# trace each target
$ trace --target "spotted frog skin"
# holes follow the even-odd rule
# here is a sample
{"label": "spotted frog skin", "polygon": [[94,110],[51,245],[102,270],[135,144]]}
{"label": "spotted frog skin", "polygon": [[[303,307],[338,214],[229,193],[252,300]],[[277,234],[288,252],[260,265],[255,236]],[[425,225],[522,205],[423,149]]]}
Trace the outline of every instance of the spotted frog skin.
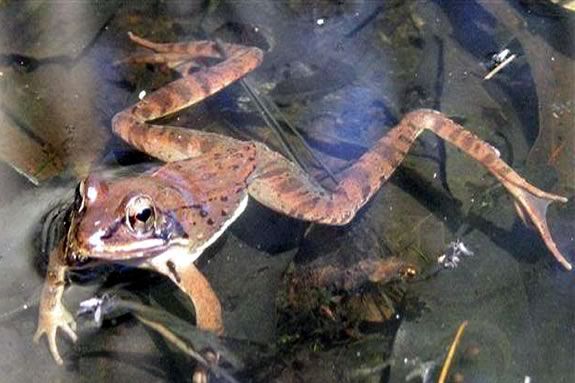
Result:
{"label": "spotted frog skin", "polygon": [[[567,202],[566,198],[539,190],[523,179],[501,159],[494,148],[440,113],[432,110],[418,110],[408,114],[355,163],[340,174],[340,183],[331,191],[321,188],[305,173],[287,159],[258,142],[241,141],[220,135],[176,127],[156,125],[150,122],[187,107],[219,91],[256,68],[262,60],[264,54],[257,48],[231,44],[217,44],[207,41],[167,44],[157,44],[131,34],[131,40],[148,49],[147,53],[124,60],[129,63],[163,63],[179,72],[181,77],[150,94],[136,104],[116,114],[112,121],[113,131],[135,148],[166,163],[162,166],[139,176],[106,181],[92,174],[79,185],[68,234],[51,255],[41,300],[36,340],[46,334],[51,353],[57,363],[62,364],[56,343],[57,329],[64,331],[72,340],[76,339],[74,319],[61,303],[67,270],[88,259],[125,264],[157,271],[171,279],[194,303],[198,327],[219,334],[223,333],[222,310],[219,300],[206,279],[194,265],[195,261],[245,209],[249,197],[282,214],[299,219],[329,225],[347,224],[398,167],[421,132],[428,129],[478,161],[509,191],[521,216],[532,223],[554,257],[568,270],[572,266],[558,250],[548,230],[545,216],[547,205],[553,201]],[[215,66],[198,68],[193,60],[202,57],[221,59]]]}

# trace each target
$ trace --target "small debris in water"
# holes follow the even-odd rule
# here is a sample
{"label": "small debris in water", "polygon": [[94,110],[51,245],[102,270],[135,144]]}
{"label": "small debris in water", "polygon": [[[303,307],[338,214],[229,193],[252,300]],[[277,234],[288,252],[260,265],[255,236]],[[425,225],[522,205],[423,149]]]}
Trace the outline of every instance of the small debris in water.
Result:
{"label": "small debris in water", "polygon": [[509,56],[510,52],[511,53],[509,49],[505,49],[500,52],[493,55],[492,57],[492,61],[496,64],[500,64],[506,60]]}
{"label": "small debris in water", "polygon": [[495,76],[495,75],[514,60],[517,56],[516,54],[508,55],[511,53],[509,49],[505,49],[500,52],[492,56],[491,62],[493,67],[490,71],[484,78],[484,80],[488,80]]}
{"label": "small debris in water", "polygon": [[139,100],[143,100],[146,95],[147,94],[145,90],[142,90],[138,95]]}
{"label": "small debris in water", "polygon": [[458,239],[458,240],[452,242],[448,245],[446,250],[443,255],[438,258],[438,263],[447,268],[452,269],[457,267],[463,256],[469,257],[474,255],[474,252],[468,249],[462,241]]}
{"label": "small debris in water", "polygon": [[80,307],[76,314],[77,316],[88,315],[93,315],[92,321],[96,324],[97,327],[101,327],[103,320],[104,316],[110,312],[113,307],[114,301],[113,297],[105,292],[101,297],[95,297],[85,300],[80,303]]}

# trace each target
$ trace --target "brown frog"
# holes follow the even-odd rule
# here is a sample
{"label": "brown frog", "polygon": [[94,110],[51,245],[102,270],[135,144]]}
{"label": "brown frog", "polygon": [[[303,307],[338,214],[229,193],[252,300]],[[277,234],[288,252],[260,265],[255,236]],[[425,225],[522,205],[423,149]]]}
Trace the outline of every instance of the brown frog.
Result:
{"label": "brown frog", "polygon": [[[342,173],[339,185],[331,192],[322,188],[290,161],[258,142],[241,141],[220,135],[155,124],[149,122],[187,107],[219,91],[256,68],[264,56],[258,48],[205,41],[168,44],[158,44],[130,34],[134,42],[153,51],[124,61],[134,63],[163,63],[180,72],[181,77],[152,93],[136,104],[116,114],[111,122],[114,132],[137,149],[167,163],[137,177],[106,181],[91,175],[79,185],[69,230],[66,237],[51,255],[41,300],[36,340],[46,334],[50,351],[56,362],[62,364],[56,342],[57,329],[63,330],[72,340],[76,340],[74,319],[61,303],[67,270],[87,259],[126,264],[154,270],[170,278],[194,303],[198,327],[220,334],[224,331],[221,304],[206,279],[194,265],[195,261],[245,209],[249,196],[279,213],[303,220],[330,225],[343,225],[351,221],[359,209],[373,196],[399,165],[420,133],[427,129],[457,147],[479,162],[502,183],[514,198],[518,212],[532,222],[552,255],[569,271],[572,266],[558,250],[548,230],[545,216],[547,205],[553,201],[567,202],[567,198],[541,191],[523,179],[501,159],[494,148],[437,111],[419,110],[409,113],[356,162]],[[212,67],[198,68],[193,60],[204,57],[222,60]]]}

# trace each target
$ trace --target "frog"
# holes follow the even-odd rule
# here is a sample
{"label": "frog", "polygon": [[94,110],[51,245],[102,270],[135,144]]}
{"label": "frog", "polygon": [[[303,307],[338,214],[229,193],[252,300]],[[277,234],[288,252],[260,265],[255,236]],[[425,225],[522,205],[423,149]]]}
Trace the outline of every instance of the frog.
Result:
{"label": "frog", "polygon": [[[78,184],[66,235],[50,254],[39,306],[38,327],[33,339],[37,342],[46,335],[50,353],[57,364],[63,364],[57,345],[57,331],[62,331],[73,341],[77,340],[75,321],[62,302],[68,272],[90,260],[103,263],[113,263],[151,270],[166,276],[189,297],[194,306],[197,327],[219,335],[224,333],[223,310],[219,299],[207,279],[194,263],[209,246],[213,244],[245,210],[250,198],[280,214],[317,224],[347,225],[397,169],[420,134],[429,131],[461,150],[488,170],[511,195],[519,215],[533,226],[554,258],[568,271],[573,266],[560,251],[552,237],[546,219],[547,206],[553,202],[567,203],[566,197],[540,190],[524,179],[501,158],[498,150],[440,112],[429,109],[418,109],[408,113],[349,167],[340,173],[337,185],[330,189],[322,186],[299,166],[261,142],[240,140],[219,134],[181,127],[159,125],[154,121],[189,107],[218,92],[254,70],[263,62],[264,52],[256,47],[208,40],[158,44],[129,32],[129,39],[145,49],[145,53],[130,56],[121,63],[163,64],[178,72],[179,77],[115,114],[111,122],[113,132],[136,149],[164,163],[137,175],[108,180],[92,173]],[[217,63],[207,66],[199,65],[197,61],[206,57]]]}

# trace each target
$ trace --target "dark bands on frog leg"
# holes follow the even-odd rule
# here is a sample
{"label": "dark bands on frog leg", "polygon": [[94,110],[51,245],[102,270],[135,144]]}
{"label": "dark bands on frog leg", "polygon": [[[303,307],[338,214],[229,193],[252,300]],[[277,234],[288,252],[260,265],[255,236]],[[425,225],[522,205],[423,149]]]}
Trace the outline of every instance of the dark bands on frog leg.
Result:
{"label": "dark bands on frog leg", "polygon": [[176,103],[173,96],[169,95],[171,96],[165,97],[161,97],[156,98],[156,104],[155,109],[157,109],[158,110],[160,115],[164,115],[174,108],[173,107]]}
{"label": "dark bands on frog leg", "polygon": [[193,76],[190,76],[199,86],[202,90],[206,96],[211,94],[213,93],[213,89],[215,89],[210,82],[209,77],[210,76],[205,73],[205,71],[198,71]]}
{"label": "dark bands on frog leg", "polygon": [[[468,150],[471,149],[476,152],[478,149],[472,144],[476,141],[474,138],[471,133],[467,132],[466,133],[462,140],[462,146],[468,149]],[[476,145],[479,146],[480,148],[480,145]]]}
{"label": "dark bands on frog leg", "polygon": [[304,185],[300,180],[293,178],[288,178],[278,185],[278,188],[284,193],[292,193],[300,189],[305,186]]}
{"label": "dark bands on frog leg", "polygon": [[268,170],[264,169],[259,171],[262,172],[258,175],[258,179],[268,179],[276,177],[285,174],[287,170],[284,168],[278,167],[274,167],[274,165],[269,166],[272,168]]}
{"label": "dark bands on frog leg", "polygon": [[462,133],[462,130],[458,129],[453,129],[448,135],[450,141],[453,142],[457,142],[460,137]]}
{"label": "dark bands on frog leg", "polygon": [[411,140],[403,134],[399,134],[398,136],[398,140],[403,143],[410,146],[412,144],[412,140]]}

